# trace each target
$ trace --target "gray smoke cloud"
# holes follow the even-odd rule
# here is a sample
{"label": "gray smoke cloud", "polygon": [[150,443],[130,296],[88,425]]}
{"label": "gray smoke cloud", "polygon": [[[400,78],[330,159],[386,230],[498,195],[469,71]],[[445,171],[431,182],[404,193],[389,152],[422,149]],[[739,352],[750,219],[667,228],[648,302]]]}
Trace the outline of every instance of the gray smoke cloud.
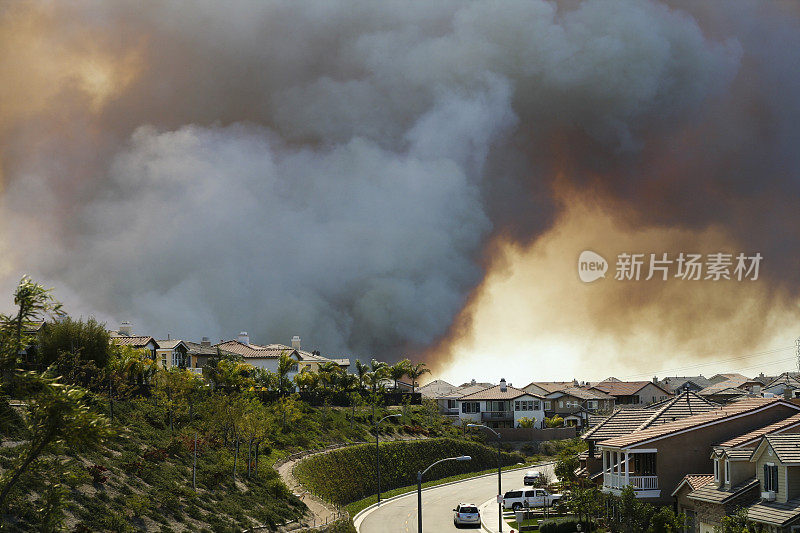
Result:
{"label": "gray smoke cloud", "polygon": [[[70,308],[113,321],[132,319],[138,332],[195,339],[204,335],[229,338],[244,328],[255,342],[286,342],[295,333],[325,352],[389,358],[430,345],[443,336],[484,274],[482,256],[491,237],[504,232],[526,240],[548,225],[555,207],[547,193],[559,138],[576,131],[619,158],[636,158],[650,135],[684,125],[708,101],[726,92],[741,66],[744,48],[733,35],[706,36],[693,16],[660,3],[636,1],[534,2],[256,2],[80,3],[29,8],[43,12],[41,27],[18,25],[28,12],[19,8],[2,11],[1,32],[27,31],[54,48],[81,54],[99,50],[121,64],[135,51],[135,75],[99,104],[71,77],[38,108],[26,114],[0,113],[0,157],[5,185],[0,212],[7,257],[6,288],[23,270],[54,284]],[[45,83],[31,75],[17,85]]]}

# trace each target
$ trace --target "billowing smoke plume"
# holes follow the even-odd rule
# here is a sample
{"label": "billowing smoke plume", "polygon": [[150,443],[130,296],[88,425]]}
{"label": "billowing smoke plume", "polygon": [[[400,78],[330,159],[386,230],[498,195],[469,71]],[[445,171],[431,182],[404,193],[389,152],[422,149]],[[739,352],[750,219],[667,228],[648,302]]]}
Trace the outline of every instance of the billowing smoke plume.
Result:
{"label": "billowing smoke plume", "polygon": [[[0,11],[0,169],[3,254],[0,270],[7,287],[23,270],[58,287],[69,308],[113,320],[132,319],[138,331],[187,337],[224,337],[246,328],[255,342],[284,342],[297,333],[325,352],[390,357],[440,341],[480,280],[497,237],[528,242],[547,228],[560,205],[551,196],[556,175],[629,204],[639,224],[730,224],[743,239],[759,240],[774,233],[771,221],[752,225],[752,196],[765,203],[796,188],[797,74],[797,27],[742,3],[718,13],[643,1],[531,2],[294,2],[125,4],[97,2],[7,6]],[[786,216],[791,205],[785,200],[774,208]],[[777,251],[780,242],[772,237],[765,245]]]}

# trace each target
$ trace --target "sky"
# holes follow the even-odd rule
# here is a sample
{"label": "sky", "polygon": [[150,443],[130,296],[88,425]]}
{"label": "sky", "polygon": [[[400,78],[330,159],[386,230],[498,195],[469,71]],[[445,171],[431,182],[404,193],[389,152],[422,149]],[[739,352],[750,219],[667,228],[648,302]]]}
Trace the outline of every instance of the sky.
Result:
{"label": "sky", "polygon": [[[306,348],[350,358],[425,361],[437,376],[453,381],[480,380],[588,379],[729,370],[777,372],[793,368],[800,285],[798,198],[800,106],[800,12],[794,2],[599,1],[283,2],[105,2],[85,0],[73,2],[10,2],[0,6],[0,258],[0,291],[8,295],[24,273],[52,287],[72,316],[94,316],[113,327],[128,319],[136,332],[157,337],[229,339],[247,330],[253,343],[287,343],[295,334]],[[679,254],[699,254],[704,269],[714,253],[730,258],[726,280],[676,278]],[[623,254],[669,261],[667,279],[627,279],[614,279]],[[578,259],[586,250],[605,261],[605,277],[583,282]],[[758,274],[736,279],[737,255],[760,258]]]}

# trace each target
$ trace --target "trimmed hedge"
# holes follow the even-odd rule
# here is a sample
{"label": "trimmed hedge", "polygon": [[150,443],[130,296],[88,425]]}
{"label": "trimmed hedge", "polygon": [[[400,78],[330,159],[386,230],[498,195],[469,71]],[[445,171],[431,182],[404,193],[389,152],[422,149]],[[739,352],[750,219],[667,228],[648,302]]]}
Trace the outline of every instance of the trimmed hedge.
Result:
{"label": "trimmed hedge", "polygon": [[[489,469],[497,465],[497,449],[470,441],[442,438],[411,441],[397,441],[381,444],[381,487],[383,491],[415,484],[417,471],[423,470],[435,461],[449,457],[467,455],[472,457],[471,461],[448,461],[436,466],[426,474],[425,481]],[[377,492],[377,480],[375,468],[375,444],[364,444],[338,449],[322,454],[314,455],[298,463],[293,470],[298,480],[315,493],[336,504],[346,504]],[[517,453],[501,453],[502,465],[512,465],[524,461],[524,457]]]}
{"label": "trimmed hedge", "polygon": [[580,522],[576,519],[557,519],[553,520],[545,520],[539,522],[539,529],[540,533],[573,533],[577,531],[577,526]]}

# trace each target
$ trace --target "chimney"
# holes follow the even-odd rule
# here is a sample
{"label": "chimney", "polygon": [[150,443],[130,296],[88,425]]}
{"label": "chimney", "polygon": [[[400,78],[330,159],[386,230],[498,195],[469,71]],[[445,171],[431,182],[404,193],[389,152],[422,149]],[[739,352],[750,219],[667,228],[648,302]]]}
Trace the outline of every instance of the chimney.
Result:
{"label": "chimney", "polygon": [[212,346],[208,337],[202,337],[201,346]]}
{"label": "chimney", "polygon": [[507,386],[505,378],[501,378],[500,383],[500,391],[502,392],[506,392],[507,390]]}
{"label": "chimney", "polygon": [[249,345],[249,337],[247,331],[243,331],[239,333],[238,340],[241,344]]}
{"label": "chimney", "polygon": [[120,323],[119,330],[119,334],[126,336],[131,336],[132,334],[132,324],[128,321],[123,321]]}
{"label": "chimney", "polygon": [[472,385],[476,385],[476,383],[477,383],[475,379],[473,378],[470,383]]}
{"label": "chimney", "polygon": [[652,380],[652,381],[654,384],[658,384],[658,380],[657,376],[654,376]]}
{"label": "chimney", "polygon": [[301,338],[296,335],[292,337],[291,341],[291,345],[294,350],[300,350],[301,344]]}
{"label": "chimney", "polygon": [[792,389],[791,389],[787,386],[786,386],[783,391],[783,395],[784,399],[788,400],[792,398]]}

